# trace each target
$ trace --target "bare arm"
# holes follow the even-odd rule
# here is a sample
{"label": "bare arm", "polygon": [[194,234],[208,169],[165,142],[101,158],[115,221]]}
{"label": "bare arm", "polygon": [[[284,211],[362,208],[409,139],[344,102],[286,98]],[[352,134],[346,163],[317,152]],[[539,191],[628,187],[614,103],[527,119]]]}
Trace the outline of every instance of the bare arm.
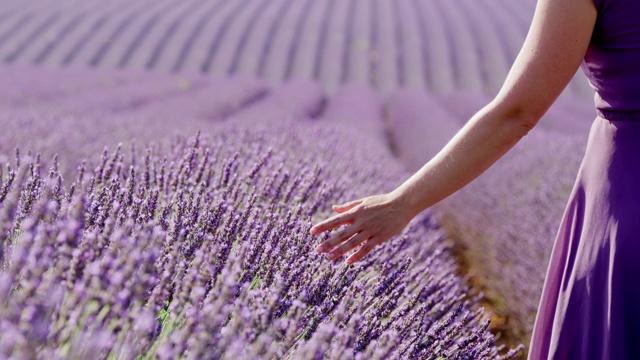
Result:
{"label": "bare arm", "polygon": [[329,258],[337,258],[364,242],[363,246],[348,259],[349,264],[359,260],[376,246],[401,231],[416,214],[440,201],[461,188],[480,175],[508,151],[533,128],[566,86],[579,67],[590,41],[597,14],[592,0],[540,0],[537,5],[532,24],[524,44],[499,93],[493,101],[474,116],[467,123],[437,155],[395,190],[388,194],[373,196],[333,207],[339,214],[316,225],[311,229],[312,235],[335,228],[340,225],[348,225],[318,247],[318,253],[334,248]]}
{"label": "bare arm", "polygon": [[407,200],[415,211],[420,211],[436,203],[470,182],[492,165],[532,129],[567,85],[580,65],[589,43],[597,15],[592,0],[540,0],[537,6],[529,34],[501,90],[494,100],[471,119],[446,147],[398,189],[399,193],[410,195]]}

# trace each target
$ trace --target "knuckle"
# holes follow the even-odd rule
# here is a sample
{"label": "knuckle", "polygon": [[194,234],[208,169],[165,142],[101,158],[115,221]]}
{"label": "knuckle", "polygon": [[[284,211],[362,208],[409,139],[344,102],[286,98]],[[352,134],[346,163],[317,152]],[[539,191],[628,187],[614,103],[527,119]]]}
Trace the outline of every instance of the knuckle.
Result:
{"label": "knuckle", "polygon": [[341,234],[343,239],[350,238],[352,234],[353,236],[353,231],[352,227],[344,227],[346,228],[342,229],[342,233]]}

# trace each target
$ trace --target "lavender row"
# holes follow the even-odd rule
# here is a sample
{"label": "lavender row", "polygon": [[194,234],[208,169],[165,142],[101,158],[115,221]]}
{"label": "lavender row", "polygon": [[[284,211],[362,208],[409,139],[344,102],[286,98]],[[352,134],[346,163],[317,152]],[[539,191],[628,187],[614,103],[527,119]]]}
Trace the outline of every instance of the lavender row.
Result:
{"label": "lavender row", "polygon": [[[0,148],[5,156],[23,144],[50,157],[57,152],[68,152],[72,159],[80,159],[101,151],[104,144],[112,147],[121,142],[127,143],[135,137],[142,142],[159,141],[178,132],[194,133],[199,130],[209,130],[218,121],[249,124],[278,122],[282,119],[306,119],[318,116],[323,110],[325,103],[325,95],[320,86],[312,81],[293,81],[272,90],[261,80],[245,77],[215,78],[201,76],[196,74],[162,75],[146,74],[131,70],[114,72],[118,78],[131,80],[109,86],[103,85],[97,80],[109,78],[114,71],[90,71],[83,69],[72,70],[66,69],[59,70],[37,69],[31,72],[12,72],[23,67],[7,66],[0,69],[12,75],[5,84],[8,94],[12,82],[19,86],[24,83],[25,92],[32,95],[8,103],[0,115],[5,129],[16,129],[0,133]],[[75,146],[72,139],[91,144],[91,151]],[[39,80],[32,83],[32,87],[27,86],[34,78]],[[74,170],[64,168],[62,172]],[[33,133],[39,134],[35,139]]]}
{"label": "lavender row", "polygon": [[[0,187],[0,352],[3,357],[94,358],[274,358],[417,358],[494,359],[500,357],[482,309],[474,310],[478,299],[464,296],[468,289],[455,275],[456,266],[445,235],[430,211],[415,219],[406,230],[355,266],[329,262],[311,251],[318,240],[307,234],[312,223],[327,216],[329,204],[393,188],[404,174],[389,155],[364,138],[349,137],[325,125],[286,123],[246,127],[218,126],[206,136],[180,137],[139,151],[118,147],[82,164],[72,178],[60,173],[62,155],[45,166],[42,157],[21,150],[5,164]],[[77,140],[76,147],[92,146]],[[506,357],[515,356],[515,348]]]}
{"label": "lavender row", "polygon": [[19,64],[6,65],[2,64],[0,68],[0,75],[3,80],[0,84],[0,105],[4,108],[10,107],[15,108],[22,108],[49,102],[53,102],[80,94],[86,91],[101,89],[111,89],[144,79],[144,74],[139,72],[115,70],[107,70],[96,73],[85,67],[78,67],[62,69],[50,69],[31,65]]}
{"label": "lavender row", "polygon": [[232,55],[232,60],[228,63],[226,68],[229,72],[250,75],[256,75],[260,76],[264,73],[265,63],[269,50],[273,51],[268,40],[278,29],[282,25],[277,21],[291,10],[290,3],[286,0],[272,0],[263,3],[263,6],[258,8],[253,12],[251,22],[248,26],[245,26],[239,40],[227,39],[233,42],[234,47],[230,49],[230,55]]}
{"label": "lavender row", "polygon": [[[291,75],[291,70],[294,60],[306,56],[314,56],[311,54],[305,54],[299,53],[298,48],[300,44],[301,30],[306,21],[306,17],[309,16],[311,4],[316,1],[312,0],[293,1],[289,0],[287,7],[287,11],[282,14],[282,16],[276,19],[277,27],[274,26],[273,35],[263,43],[264,58],[258,75],[267,79],[273,84],[276,84],[297,79]],[[324,86],[324,79],[320,77],[315,77],[311,79],[321,82]],[[337,59],[332,59],[331,62],[340,61]],[[324,90],[330,89],[325,86]],[[244,56],[240,53],[239,57]],[[318,57],[321,53],[316,54]],[[320,51],[324,52],[324,48]]]}
{"label": "lavender row", "polygon": [[421,168],[424,164],[440,151],[455,134],[460,127],[456,118],[443,106],[439,100],[418,88],[404,88],[393,93],[386,101],[386,115],[389,125],[392,148],[397,157],[407,170],[414,172]]}
{"label": "lavender row", "polygon": [[245,4],[240,12],[230,21],[224,25],[228,25],[224,30],[224,35],[220,38],[220,42],[216,49],[215,56],[210,56],[203,65],[204,70],[214,75],[220,76],[235,72],[235,67],[240,59],[239,55],[242,51],[246,41],[246,33],[250,33],[257,17],[263,13],[270,1],[251,1]]}
{"label": "lavender row", "polygon": [[[299,37],[299,42],[295,47],[295,51],[292,55],[294,60],[288,70],[286,75],[300,79],[308,79],[319,78],[320,68],[321,70],[323,47],[327,40],[327,24],[332,12],[331,9],[333,2],[329,1],[310,1],[308,4],[308,13],[301,25]],[[271,48],[270,44],[266,43],[269,48]],[[278,30],[281,26],[275,26]],[[366,58],[363,62],[369,62]],[[266,75],[263,70],[262,74]]]}
{"label": "lavender row", "polygon": [[160,102],[177,95],[188,93],[205,85],[206,81],[202,79],[177,76],[156,77],[114,88],[97,88],[56,101],[51,107],[57,109],[72,113],[84,113],[96,110],[114,112],[122,112],[137,108],[153,102]]}
{"label": "lavender row", "polygon": [[[20,1],[21,7],[16,6],[17,0],[8,0],[0,5],[4,18],[0,25],[0,58],[3,62],[85,66],[143,68],[164,71],[206,72],[220,77],[232,74],[260,76],[275,85],[294,77],[313,78],[321,82],[329,93],[336,91],[343,82],[366,82],[386,94],[402,85],[424,86],[437,94],[463,88],[493,95],[498,89],[521,46],[533,13],[532,1],[514,3],[507,1],[463,1],[456,3],[437,0],[408,0],[396,3],[349,0],[342,1],[284,0],[210,0],[189,4],[175,0],[141,1],[123,10],[121,0],[105,1],[93,6],[74,0],[65,0],[43,6],[35,0]],[[572,83],[569,92],[581,98],[589,97],[589,88],[580,74]]]}
{"label": "lavender row", "polygon": [[209,79],[204,85],[190,91],[184,91],[179,94],[163,99],[154,99],[154,101],[136,109],[132,109],[125,114],[133,121],[137,118],[150,118],[172,120],[179,122],[183,119],[200,119],[208,121],[220,121],[243,109],[258,105],[268,97],[271,90],[263,80],[249,77],[234,76],[230,77]]}
{"label": "lavender row", "polygon": [[181,17],[186,15],[190,12],[198,12],[197,7],[191,4],[169,0],[162,0],[151,5],[147,2],[126,25],[126,30],[118,33],[118,40],[112,42],[102,56],[94,56],[93,63],[105,68],[117,67],[136,68],[143,68],[157,56],[164,39],[168,40],[171,27],[175,27],[182,22]]}
{"label": "lavender row", "polygon": [[388,145],[388,140],[387,127],[383,115],[384,111],[382,102],[377,92],[367,85],[359,83],[350,83],[341,87],[329,100],[322,114],[324,123],[334,124],[343,127],[348,128],[362,136],[367,137],[371,140],[377,142],[385,147]]}
{"label": "lavender row", "polygon": [[266,124],[272,124],[290,120],[298,120],[314,118],[318,116],[322,111],[326,101],[324,92],[321,86],[314,81],[308,80],[293,80],[276,88],[259,102],[245,108],[230,115],[227,120],[229,122],[248,125],[252,125],[257,123]]}

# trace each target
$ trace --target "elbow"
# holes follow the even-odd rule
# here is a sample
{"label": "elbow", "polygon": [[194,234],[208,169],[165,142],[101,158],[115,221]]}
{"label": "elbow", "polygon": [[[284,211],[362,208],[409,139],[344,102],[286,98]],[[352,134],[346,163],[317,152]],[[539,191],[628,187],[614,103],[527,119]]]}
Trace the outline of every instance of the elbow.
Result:
{"label": "elbow", "polygon": [[539,118],[526,118],[522,119],[516,120],[516,124],[518,128],[516,132],[518,137],[521,138],[527,135],[536,125]]}
{"label": "elbow", "polygon": [[494,109],[498,118],[512,131],[515,136],[519,139],[527,135],[537,124],[544,114],[544,112],[537,111],[529,106],[521,104],[511,104],[499,103],[494,105]]}

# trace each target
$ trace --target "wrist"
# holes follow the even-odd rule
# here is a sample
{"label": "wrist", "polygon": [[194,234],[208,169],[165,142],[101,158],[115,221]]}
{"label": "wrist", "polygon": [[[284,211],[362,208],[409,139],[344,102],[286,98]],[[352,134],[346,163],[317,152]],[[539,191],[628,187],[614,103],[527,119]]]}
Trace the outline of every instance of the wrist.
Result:
{"label": "wrist", "polygon": [[393,202],[395,202],[400,210],[405,214],[409,221],[423,210],[416,201],[416,197],[411,195],[410,191],[401,188],[397,188],[389,194],[391,197]]}

